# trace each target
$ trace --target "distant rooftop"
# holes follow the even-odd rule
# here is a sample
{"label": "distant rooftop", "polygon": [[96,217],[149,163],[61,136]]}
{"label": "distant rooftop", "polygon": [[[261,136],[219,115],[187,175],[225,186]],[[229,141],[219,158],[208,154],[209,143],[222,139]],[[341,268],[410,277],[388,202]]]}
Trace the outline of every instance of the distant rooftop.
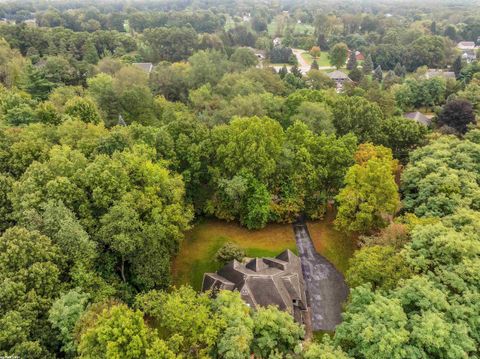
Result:
{"label": "distant rooftop", "polygon": [[406,118],[411,119],[423,125],[428,126],[431,124],[431,119],[426,116],[420,112],[416,111],[418,112],[413,112],[407,113],[403,116]]}
{"label": "distant rooftop", "polygon": [[475,42],[471,41],[462,41],[457,44],[457,46],[458,48],[463,49],[473,49],[477,46],[475,46]]}
{"label": "distant rooftop", "polygon": [[151,63],[134,63],[131,65],[133,65],[139,68],[147,73],[149,73],[151,72],[153,68],[153,64]]}
{"label": "distant rooftop", "polygon": [[350,78],[348,76],[348,75],[341,71],[337,70],[336,70],[332,72],[327,74],[331,79],[336,80],[350,80]]}
{"label": "distant rooftop", "polygon": [[451,71],[447,71],[436,69],[428,69],[426,75],[424,76],[428,79],[438,77],[442,77],[446,79],[450,78],[455,79],[456,79],[455,73]]}

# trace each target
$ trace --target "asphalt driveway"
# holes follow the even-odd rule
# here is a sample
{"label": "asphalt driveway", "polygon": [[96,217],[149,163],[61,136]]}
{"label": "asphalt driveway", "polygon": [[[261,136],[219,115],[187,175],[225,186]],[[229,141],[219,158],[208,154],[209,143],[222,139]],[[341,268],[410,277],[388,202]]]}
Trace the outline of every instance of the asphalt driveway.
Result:
{"label": "asphalt driveway", "polygon": [[333,331],[341,321],[342,305],[348,296],[349,290],[346,284],[343,276],[327,259],[316,252],[305,222],[300,221],[294,224],[294,231],[298,250],[302,265],[302,269],[307,288],[307,295],[310,303],[312,314],[312,326],[314,331],[320,330],[329,331]]}

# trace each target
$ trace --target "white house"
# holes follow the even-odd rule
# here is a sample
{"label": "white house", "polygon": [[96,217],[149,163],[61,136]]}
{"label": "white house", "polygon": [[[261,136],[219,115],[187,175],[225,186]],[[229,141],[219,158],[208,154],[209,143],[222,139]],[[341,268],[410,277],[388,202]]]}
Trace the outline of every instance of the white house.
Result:
{"label": "white house", "polygon": [[476,54],[479,47],[475,45],[475,42],[471,41],[462,41],[457,44],[457,48],[461,51],[462,55],[461,55],[464,60],[468,63],[472,62],[472,61],[476,60]]}

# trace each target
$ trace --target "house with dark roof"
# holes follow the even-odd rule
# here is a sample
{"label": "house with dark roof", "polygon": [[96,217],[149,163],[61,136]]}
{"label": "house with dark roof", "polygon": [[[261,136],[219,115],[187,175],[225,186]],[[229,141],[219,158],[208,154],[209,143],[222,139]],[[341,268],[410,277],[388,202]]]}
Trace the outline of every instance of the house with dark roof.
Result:
{"label": "house with dark roof", "polygon": [[337,92],[341,92],[343,88],[344,83],[348,82],[352,82],[352,81],[348,76],[348,75],[341,71],[337,70],[334,71],[327,74],[328,77],[335,81],[336,85]]}
{"label": "house with dark roof", "polygon": [[153,69],[153,64],[151,63],[135,63],[131,64],[142,70],[148,74],[150,74]]}
{"label": "house with dark roof", "polygon": [[291,314],[298,323],[306,324],[310,323],[310,310],[307,301],[306,288],[302,272],[300,259],[290,250],[286,250],[274,258],[254,258],[245,263],[234,260],[226,265],[215,273],[205,273],[203,278],[202,291],[210,290],[214,293],[221,290],[239,291],[241,297],[247,305],[254,309],[260,306],[262,307],[273,305]]}
{"label": "house with dark roof", "polygon": [[415,121],[419,123],[428,127],[431,123],[431,118],[429,118],[420,112],[415,112],[406,113],[404,116],[404,117]]}

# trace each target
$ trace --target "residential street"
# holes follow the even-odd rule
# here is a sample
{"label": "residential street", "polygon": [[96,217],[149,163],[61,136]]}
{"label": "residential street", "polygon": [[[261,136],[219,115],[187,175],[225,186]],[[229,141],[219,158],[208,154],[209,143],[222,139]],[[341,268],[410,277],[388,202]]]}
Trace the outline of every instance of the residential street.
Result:
{"label": "residential street", "polygon": [[[300,70],[304,75],[309,71],[311,67],[305,60],[301,55],[301,54],[305,52],[304,50],[300,49],[292,49],[292,51],[296,57],[298,62],[298,66]],[[320,65],[319,70],[332,70],[336,68],[332,66],[321,66]],[[275,65],[271,66],[278,72],[283,66],[277,65]],[[293,66],[289,65],[286,67],[289,69]]]}
{"label": "residential street", "polygon": [[292,51],[296,57],[298,62],[298,66],[302,73],[305,74],[310,70],[310,66],[301,55],[301,54],[306,51],[299,49],[292,49]]}
{"label": "residential street", "polygon": [[302,269],[307,288],[307,294],[310,304],[312,312],[312,325],[314,331],[320,330],[333,331],[337,325],[341,322],[342,305],[348,296],[349,290],[341,273],[324,257],[317,253],[309,234],[307,226],[302,220],[293,225],[298,250],[302,265]]}

